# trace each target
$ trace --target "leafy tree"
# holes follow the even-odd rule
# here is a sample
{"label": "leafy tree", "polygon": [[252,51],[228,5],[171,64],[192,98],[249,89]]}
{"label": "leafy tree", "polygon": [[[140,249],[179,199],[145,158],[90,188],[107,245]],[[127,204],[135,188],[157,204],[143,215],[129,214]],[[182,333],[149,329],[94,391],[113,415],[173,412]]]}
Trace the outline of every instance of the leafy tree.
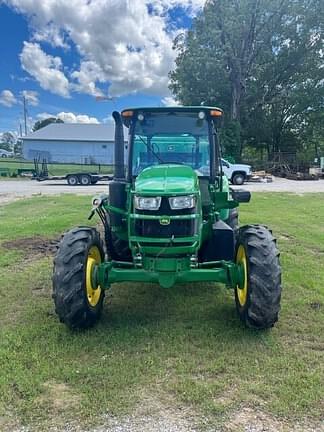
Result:
{"label": "leafy tree", "polygon": [[225,129],[223,133],[223,141],[226,152],[240,156],[246,144],[266,152],[270,155],[283,149],[288,142],[296,150],[301,144],[301,136],[311,129],[305,125],[313,121],[309,113],[323,111],[323,51],[324,2],[320,0],[208,0],[202,13],[196,18],[190,31],[177,37],[174,46],[178,53],[175,70],[170,73],[171,82],[170,87],[178,100],[185,104],[198,104],[202,102],[212,105],[219,105],[225,109]]}
{"label": "leafy tree", "polygon": [[11,132],[6,132],[2,134],[1,141],[1,148],[8,150],[11,150],[17,140],[16,136]]}
{"label": "leafy tree", "polygon": [[47,126],[52,123],[65,123],[61,119],[53,117],[50,117],[48,118],[36,121],[32,129],[33,131],[34,132],[42,128]]}
{"label": "leafy tree", "polygon": [[17,156],[22,156],[23,151],[22,140],[20,139],[19,138],[14,146],[14,154]]}
{"label": "leafy tree", "polygon": [[11,151],[12,149],[12,148],[9,144],[4,142],[0,142],[0,149],[5,149],[3,150]]}

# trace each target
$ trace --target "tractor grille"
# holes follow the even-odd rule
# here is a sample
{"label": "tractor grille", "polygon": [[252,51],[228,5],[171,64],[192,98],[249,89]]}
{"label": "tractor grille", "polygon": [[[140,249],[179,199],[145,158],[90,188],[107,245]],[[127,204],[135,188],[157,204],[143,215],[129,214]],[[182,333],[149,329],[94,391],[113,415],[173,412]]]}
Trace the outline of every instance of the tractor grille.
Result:
{"label": "tractor grille", "polygon": [[182,237],[189,237],[195,235],[195,219],[191,219],[189,220],[183,220],[175,221],[171,220],[169,225],[161,225],[159,220],[135,220],[135,229],[136,235],[146,237],[159,238]]}

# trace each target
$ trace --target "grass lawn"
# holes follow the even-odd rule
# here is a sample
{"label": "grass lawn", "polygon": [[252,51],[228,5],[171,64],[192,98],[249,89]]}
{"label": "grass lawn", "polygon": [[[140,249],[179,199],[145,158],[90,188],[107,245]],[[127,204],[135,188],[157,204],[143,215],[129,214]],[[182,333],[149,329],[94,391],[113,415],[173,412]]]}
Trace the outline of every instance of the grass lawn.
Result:
{"label": "grass lawn", "polygon": [[83,425],[102,424],[104,414],[125,416],[137,409],[139,401],[148,408],[168,406],[190,413],[193,423],[203,430],[211,425],[222,431],[246,431],[240,422],[230,427],[233,418],[244,409],[267,416],[281,425],[283,421],[289,431],[297,421],[304,426],[299,430],[308,431],[312,425],[322,431],[319,421],[323,421],[324,353],[324,195],[253,194],[252,204],[241,206],[241,224],[261,222],[270,226],[278,239],[283,270],[283,294],[280,321],[270,332],[256,332],[243,328],[236,315],[232,292],[213,284],[182,285],[168,290],[154,285],[124,284],[115,285],[107,294],[102,319],[95,328],[82,332],[72,332],[58,322],[51,298],[52,258],[45,246],[49,240],[57,239],[63,231],[75,225],[87,224],[89,196],[37,197],[0,207],[0,303],[1,317],[0,340],[0,431],[12,431],[16,425],[32,425],[33,429],[44,431],[54,424],[61,428],[71,420]]}
{"label": "grass lawn", "polygon": [[[48,164],[48,170],[50,175],[57,176],[62,176],[69,173],[84,172],[95,172],[103,174],[110,174],[112,171],[112,167],[105,165],[106,166],[101,165],[99,170],[99,165],[93,165],[71,164]],[[16,174],[18,169],[34,169],[34,163],[22,160],[17,159],[17,160],[9,158],[0,158],[0,168],[8,168],[10,172],[10,175]],[[2,178],[0,175],[0,180]],[[41,163],[40,168],[41,170]]]}

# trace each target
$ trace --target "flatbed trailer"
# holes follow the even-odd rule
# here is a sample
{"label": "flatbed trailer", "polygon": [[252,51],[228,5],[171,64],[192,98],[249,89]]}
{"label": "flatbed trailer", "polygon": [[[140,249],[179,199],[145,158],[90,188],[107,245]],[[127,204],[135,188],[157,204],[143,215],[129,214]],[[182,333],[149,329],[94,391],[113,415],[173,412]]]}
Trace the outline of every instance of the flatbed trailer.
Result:
{"label": "flatbed trailer", "polygon": [[61,176],[57,176],[49,175],[47,164],[46,160],[42,160],[41,169],[39,167],[40,159],[34,159],[34,166],[35,164],[33,179],[40,182],[45,181],[66,180],[69,185],[72,186],[80,185],[84,186],[93,185],[100,181],[108,180],[112,180],[113,177],[109,175],[92,172],[78,172],[70,173]]}
{"label": "flatbed trailer", "polygon": [[84,186],[93,185],[100,181],[107,180],[107,181],[112,179],[112,176],[106,175],[101,175],[97,173],[83,172],[70,173],[66,175],[60,176],[34,176],[33,179],[39,181],[39,182],[44,181],[66,180],[69,185],[72,186],[80,185]]}

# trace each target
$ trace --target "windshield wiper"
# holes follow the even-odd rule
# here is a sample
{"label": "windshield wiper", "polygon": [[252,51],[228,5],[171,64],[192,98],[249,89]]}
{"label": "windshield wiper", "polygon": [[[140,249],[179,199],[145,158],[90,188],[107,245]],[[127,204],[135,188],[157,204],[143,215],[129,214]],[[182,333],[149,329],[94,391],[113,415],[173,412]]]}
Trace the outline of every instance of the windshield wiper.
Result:
{"label": "windshield wiper", "polygon": [[165,163],[160,157],[153,149],[151,145],[151,148],[149,147],[147,142],[145,142],[145,141],[140,135],[136,135],[136,137],[140,139],[144,144],[148,150],[149,151],[154,155],[152,156],[155,156],[158,161],[163,164],[164,163]]}

